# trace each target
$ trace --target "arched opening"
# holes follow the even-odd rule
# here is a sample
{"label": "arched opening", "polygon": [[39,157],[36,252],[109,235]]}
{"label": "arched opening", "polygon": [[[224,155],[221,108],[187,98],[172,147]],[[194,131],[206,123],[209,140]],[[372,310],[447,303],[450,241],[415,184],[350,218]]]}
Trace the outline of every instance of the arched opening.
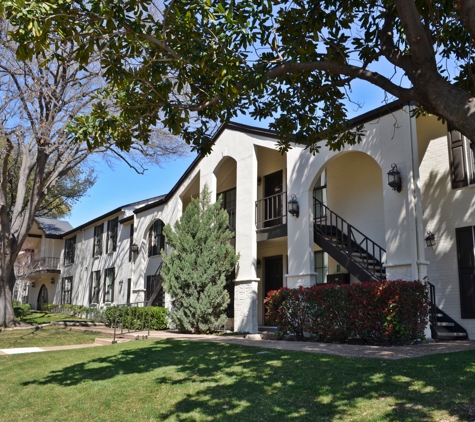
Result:
{"label": "arched opening", "polygon": [[316,178],[312,188],[313,212],[315,236],[314,255],[314,268],[317,284],[327,283],[347,283],[358,280],[369,281],[384,278],[383,260],[385,243],[385,232],[382,170],[373,158],[363,152],[342,152],[327,162]]}
{"label": "arched opening", "polygon": [[47,289],[46,284],[43,284],[40,289],[38,296],[37,303],[37,310],[41,310],[43,306],[44,305],[48,303],[48,293]]}

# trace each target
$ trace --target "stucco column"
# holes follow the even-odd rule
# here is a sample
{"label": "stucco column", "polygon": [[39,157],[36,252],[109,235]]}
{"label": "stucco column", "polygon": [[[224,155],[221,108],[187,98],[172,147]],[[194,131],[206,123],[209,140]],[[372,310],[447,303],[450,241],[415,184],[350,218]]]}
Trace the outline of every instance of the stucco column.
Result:
{"label": "stucco column", "polygon": [[257,243],[255,221],[255,202],[257,198],[257,160],[255,147],[247,149],[245,154],[237,160],[236,213],[236,252],[241,254],[236,272],[234,314],[234,330],[252,333],[257,333],[258,329],[258,298],[257,293],[259,280],[256,275]]}
{"label": "stucco column", "polygon": [[287,212],[288,270],[288,274],[286,274],[287,287],[292,288],[303,286],[306,287],[316,284],[316,274],[314,270],[314,247],[312,211],[313,203],[313,198],[311,189],[309,190],[310,177],[306,172],[310,165],[312,155],[305,151],[296,148],[289,151],[287,155],[287,200],[290,200],[292,195],[295,195],[299,205],[299,217],[294,217]]}
{"label": "stucco column", "polygon": [[[383,175],[386,244],[387,253],[386,264],[386,276],[387,280],[401,279],[410,281],[424,277],[427,272],[426,268],[427,264],[424,257],[422,225],[422,212],[420,196],[417,145],[417,135],[414,122],[410,116],[410,111],[407,106],[404,111],[398,112],[397,119],[401,124],[395,136],[393,128],[388,127],[382,128],[381,133],[383,145]],[[387,175],[392,163],[396,164],[401,174],[402,182],[401,192],[393,191],[387,184]]]}

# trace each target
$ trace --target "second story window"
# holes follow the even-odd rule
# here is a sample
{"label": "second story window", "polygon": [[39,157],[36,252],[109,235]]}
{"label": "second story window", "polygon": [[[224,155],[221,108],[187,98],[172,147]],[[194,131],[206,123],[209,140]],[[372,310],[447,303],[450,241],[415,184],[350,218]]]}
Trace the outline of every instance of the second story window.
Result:
{"label": "second story window", "polygon": [[76,240],[76,236],[71,237],[65,240],[64,263],[66,265],[68,265],[74,263],[75,251]]}
{"label": "second story window", "polygon": [[102,254],[102,242],[104,227],[103,229],[103,224],[97,225],[99,226],[94,227],[94,241],[93,252],[93,256],[98,256]]}
{"label": "second story window", "polygon": [[149,231],[148,240],[148,256],[160,255],[160,250],[164,248],[164,236],[162,232],[164,225],[160,219],[154,222]]}
{"label": "second story window", "polygon": [[92,274],[91,294],[91,298],[90,303],[94,303],[95,304],[99,303],[100,283],[100,271],[93,271]]}
{"label": "second story window", "polygon": [[110,253],[116,251],[117,247],[118,229],[118,217],[108,221],[107,226],[107,253]]}

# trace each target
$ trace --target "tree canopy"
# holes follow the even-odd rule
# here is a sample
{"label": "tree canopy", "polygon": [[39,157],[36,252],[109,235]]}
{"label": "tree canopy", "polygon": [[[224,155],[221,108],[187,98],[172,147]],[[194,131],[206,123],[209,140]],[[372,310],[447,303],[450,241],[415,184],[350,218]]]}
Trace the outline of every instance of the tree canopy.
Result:
{"label": "tree canopy", "polygon": [[17,56],[26,59],[45,52],[49,44],[58,40],[75,40],[75,59],[86,65],[92,52],[99,52],[104,76],[109,86],[100,94],[116,104],[118,112],[112,115],[98,102],[89,115],[75,118],[73,137],[89,139],[95,146],[114,136],[122,147],[128,148],[135,139],[147,140],[149,127],[160,120],[175,134],[181,133],[188,142],[201,152],[209,152],[210,133],[216,124],[225,123],[243,111],[258,119],[271,119],[270,128],[279,132],[282,151],[289,147],[291,139],[308,144],[312,152],[317,150],[320,141],[325,140],[332,149],[361,140],[362,127],[352,127],[347,110],[353,80],[362,80],[381,88],[389,98],[416,103],[416,112],[428,112],[439,116],[471,139],[475,131],[473,40],[475,36],[475,4],[468,0],[449,1],[391,0],[310,1],[250,0],[172,0],[156,3],[151,0],[46,0],[9,0],[4,2],[0,12],[16,26],[11,35],[18,43]]}

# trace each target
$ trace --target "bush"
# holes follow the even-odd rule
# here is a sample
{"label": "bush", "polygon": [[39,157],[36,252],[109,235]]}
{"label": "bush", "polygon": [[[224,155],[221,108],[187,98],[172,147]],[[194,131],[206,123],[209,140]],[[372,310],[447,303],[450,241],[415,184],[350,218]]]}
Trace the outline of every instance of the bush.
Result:
{"label": "bush", "polygon": [[167,316],[167,312],[165,308],[161,307],[143,307],[131,308],[123,306],[116,307],[108,307],[104,313],[104,320],[106,325],[113,328],[116,321],[116,327],[121,327],[123,322],[123,328],[134,330],[147,329],[149,318],[150,318],[150,329],[155,330],[163,330],[168,327]]}
{"label": "bush", "polygon": [[15,317],[21,319],[22,319],[26,316],[30,315],[31,313],[31,307],[29,304],[25,304],[21,305],[21,304],[16,306],[14,305],[13,304],[13,309]]}
{"label": "bush", "polygon": [[345,341],[351,338],[359,338],[371,343],[397,343],[423,337],[428,315],[428,294],[426,285],[417,281],[411,282],[398,280],[392,281],[346,285],[313,286],[309,288],[289,289],[284,288],[269,293],[265,300],[267,322],[279,326],[283,331],[295,334],[298,340],[303,339],[304,332],[313,333],[323,341]]}

